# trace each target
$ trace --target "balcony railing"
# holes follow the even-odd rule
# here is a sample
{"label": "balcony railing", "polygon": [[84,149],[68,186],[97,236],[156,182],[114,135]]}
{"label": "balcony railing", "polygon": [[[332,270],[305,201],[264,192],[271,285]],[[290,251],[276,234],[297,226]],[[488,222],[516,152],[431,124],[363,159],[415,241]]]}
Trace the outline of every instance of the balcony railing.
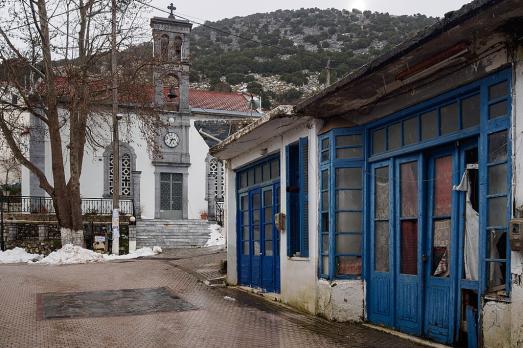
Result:
{"label": "balcony railing", "polygon": [[224,222],[224,202],[222,201],[217,201],[216,204],[216,213],[215,211],[216,218],[216,222],[221,226],[223,226]]}
{"label": "balcony railing", "polygon": [[[50,197],[34,196],[0,196],[0,199],[3,203],[4,212],[9,213],[22,213],[45,214],[55,214],[55,211],[52,199]],[[81,205],[83,215],[112,215],[112,198],[82,198]],[[120,199],[120,214],[127,215],[134,215],[134,201],[131,199]]]}

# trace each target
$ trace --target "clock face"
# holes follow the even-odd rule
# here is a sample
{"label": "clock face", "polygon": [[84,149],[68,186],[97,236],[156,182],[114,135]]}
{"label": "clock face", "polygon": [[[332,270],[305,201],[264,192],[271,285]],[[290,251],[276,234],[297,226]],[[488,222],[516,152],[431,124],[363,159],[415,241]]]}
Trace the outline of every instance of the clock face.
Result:
{"label": "clock face", "polygon": [[167,146],[171,148],[175,148],[179,143],[179,138],[177,134],[173,132],[168,132],[164,137],[164,141]]}

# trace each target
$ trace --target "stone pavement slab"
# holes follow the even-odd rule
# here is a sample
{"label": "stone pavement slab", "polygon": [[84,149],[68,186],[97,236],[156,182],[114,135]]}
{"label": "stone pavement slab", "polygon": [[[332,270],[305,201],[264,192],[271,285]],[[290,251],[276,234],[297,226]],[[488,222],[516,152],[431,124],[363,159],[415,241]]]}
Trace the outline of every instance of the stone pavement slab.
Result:
{"label": "stone pavement slab", "polygon": [[[417,346],[408,341],[355,324],[332,323],[319,318],[302,314],[265,301],[234,289],[208,288],[197,277],[173,264],[173,260],[151,259],[95,264],[56,266],[32,265],[0,265],[0,347],[228,347],[412,347]],[[38,320],[37,305],[37,294],[48,293],[103,291],[130,289],[163,288],[168,288],[180,298],[198,308],[190,311],[149,313],[138,315],[103,317],[86,317],[71,319]],[[192,264],[198,267],[199,263],[195,257]],[[204,266],[208,261],[202,260]]]}

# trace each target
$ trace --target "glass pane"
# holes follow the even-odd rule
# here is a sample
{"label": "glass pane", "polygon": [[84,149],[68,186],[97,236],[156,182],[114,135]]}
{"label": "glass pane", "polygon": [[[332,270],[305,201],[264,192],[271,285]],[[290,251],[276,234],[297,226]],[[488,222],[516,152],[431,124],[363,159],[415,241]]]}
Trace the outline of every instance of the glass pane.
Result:
{"label": "glass pane", "polygon": [[324,150],[328,150],[329,148],[329,138],[326,138],[322,140],[321,145],[321,149]]}
{"label": "glass pane", "polygon": [[327,234],[322,234],[322,252],[328,252],[329,250],[329,235]]}
{"label": "glass pane", "polygon": [[508,110],[508,102],[505,100],[489,106],[489,117],[490,119],[495,118],[500,116],[504,116],[507,114]]}
{"label": "glass pane", "polygon": [[402,220],[401,223],[401,245],[400,258],[401,256],[400,272],[403,274],[417,275],[417,271],[418,237],[418,229],[417,220]]}
{"label": "glass pane", "polygon": [[255,167],[255,183],[259,183],[262,182],[262,167],[258,165],[258,166]]}
{"label": "glass pane", "polygon": [[322,179],[321,184],[321,190],[327,190],[328,188],[329,179],[328,170],[323,170],[321,175]]}
{"label": "glass pane", "polygon": [[397,123],[388,127],[388,150],[392,150],[401,147],[401,123]]}
{"label": "glass pane", "polygon": [[479,94],[465,99],[461,100],[462,123],[464,129],[469,127],[476,126],[480,124],[480,98]]}
{"label": "glass pane", "polygon": [[323,256],[322,259],[322,274],[328,276],[329,272],[329,257],[327,256]]}
{"label": "glass pane", "polygon": [[417,162],[411,162],[405,163],[400,165],[401,179],[401,217],[413,217],[417,216],[418,207],[418,203],[417,166]]}
{"label": "glass pane", "polygon": [[249,255],[249,242],[244,242],[243,245],[243,255]]}
{"label": "glass pane", "polygon": [[375,260],[375,271],[380,272],[389,272],[389,225],[388,221],[386,222],[375,222],[375,254],[374,256]]}
{"label": "glass pane", "polygon": [[268,241],[265,241],[265,256],[273,256],[273,244],[272,240]]}
{"label": "glass pane", "polygon": [[488,226],[498,226],[505,227],[507,224],[507,197],[497,197],[488,199]]}
{"label": "glass pane", "polygon": [[324,232],[328,232],[329,230],[329,213],[322,213],[322,227],[321,231]]}
{"label": "glass pane", "polygon": [[489,100],[491,100],[507,96],[508,94],[508,81],[503,81],[503,82],[493,85],[489,87]]}
{"label": "glass pane", "polygon": [[506,278],[506,263],[498,262],[488,262],[487,265],[488,277],[488,281],[487,286],[489,291],[501,291],[505,290]]}
{"label": "glass pane", "polygon": [[507,131],[501,131],[503,132],[494,133],[489,136],[489,150],[488,157],[489,157],[488,161],[490,162],[505,161],[507,158]]}
{"label": "glass pane", "polygon": [[261,245],[260,241],[254,241],[253,246],[254,246],[254,250],[253,255],[257,256],[260,255],[261,251]]}
{"label": "glass pane", "polygon": [[265,182],[270,180],[270,164],[271,163],[267,162],[263,164],[263,179],[261,179]]}
{"label": "glass pane", "polygon": [[362,210],[362,190],[340,190],[336,192],[337,205],[336,210]]}
{"label": "glass pane", "polygon": [[249,239],[249,228],[250,227],[246,226],[244,227],[243,228],[243,234],[242,236],[244,241],[248,241]]}
{"label": "glass pane", "polygon": [[488,195],[493,194],[506,193],[508,188],[507,187],[507,164],[501,164],[499,165],[491,166],[488,170]]}
{"label": "glass pane", "polygon": [[254,185],[255,182],[254,177],[254,169],[250,169],[248,172],[248,186]]}
{"label": "glass pane", "polygon": [[447,157],[442,157],[435,160],[434,175],[434,212],[434,216],[448,216],[451,214],[452,172],[452,156],[445,156]]}
{"label": "glass pane", "polygon": [[336,158],[341,159],[361,158],[363,155],[363,150],[360,146],[355,148],[348,148],[336,149]]}
{"label": "glass pane", "polygon": [[267,223],[272,223],[273,217],[272,211],[272,207],[268,207],[264,208],[264,222]]}
{"label": "glass pane", "polygon": [[507,233],[503,230],[497,230],[493,229],[488,232],[488,258],[493,259],[507,259]]}
{"label": "glass pane", "polygon": [[260,227],[258,226],[253,226],[253,240],[258,241],[260,240]]}
{"label": "glass pane", "polygon": [[336,214],[336,232],[362,232],[362,212],[340,212]]}
{"label": "glass pane", "polygon": [[444,220],[434,221],[433,226],[432,256],[432,268],[431,275],[435,277],[448,277],[450,269],[449,270],[450,247],[450,240],[451,220],[449,219]]}
{"label": "glass pane", "polygon": [[373,154],[377,154],[385,151],[385,138],[386,136],[385,129],[381,129],[373,132],[372,138],[372,142]]}
{"label": "glass pane", "polygon": [[258,193],[252,195],[252,208],[255,209],[259,209],[260,207],[260,194]]}
{"label": "glass pane", "polygon": [[241,196],[241,210],[245,211],[246,210],[248,209],[248,197],[246,194],[245,196]]}
{"label": "glass pane", "polygon": [[244,211],[242,214],[242,224],[244,225],[248,225],[249,223],[249,213],[248,211]]}
{"label": "glass pane", "polygon": [[362,238],[360,234],[337,234],[336,237],[336,254],[361,254],[361,238]]}
{"label": "glass pane", "polygon": [[360,135],[346,135],[342,136],[337,136],[336,139],[336,146],[338,147],[345,146],[349,146],[362,145],[362,136]]}
{"label": "glass pane", "polygon": [[432,111],[427,113],[422,114],[420,120],[421,118],[421,137],[422,141],[434,138],[438,136],[437,115],[437,110]]}
{"label": "glass pane", "polygon": [[378,168],[375,171],[375,198],[374,196],[375,204],[375,219],[387,219],[389,214],[389,173],[388,166],[384,167]]}
{"label": "glass pane", "polygon": [[322,211],[324,211],[328,210],[329,206],[329,196],[328,191],[326,191],[321,193],[322,199],[322,208],[321,206]]}
{"label": "glass pane", "polygon": [[336,188],[355,189],[362,189],[362,168],[336,168]]}
{"label": "glass pane", "polygon": [[360,275],[362,267],[362,258],[358,256],[337,256],[336,259],[336,275]]}
{"label": "glass pane", "polygon": [[240,175],[240,188],[244,188],[247,187],[247,172],[242,172]]}
{"label": "glass pane", "polygon": [[414,144],[418,142],[418,118],[415,117],[404,121],[403,124],[403,144],[406,145]]}
{"label": "glass pane", "polygon": [[277,160],[272,160],[271,163],[271,179],[274,179],[279,177],[279,161]]}
{"label": "glass pane", "polygon": [[272,206],[272,190],[267,190],[263,192],[264,198],[263,206],[268,207]]}
{"label": "glass pane", "polygon": [[441,123],[440,121],[441,129],[441,133],[442,135],[450,133],[459,130],[458,113],[458,107],[457,103],[454,103],[440,108]]}
{"label": "glass pane", "polygon": [[259,224],[260,220],[260,210],[258,209],[256,210],[254,210],[252,214],[253,218],[253,224]]}
{"label": "glass pane", "polygon": [[329,161],[329,151],[322,151],[321,154],[321,162]]}

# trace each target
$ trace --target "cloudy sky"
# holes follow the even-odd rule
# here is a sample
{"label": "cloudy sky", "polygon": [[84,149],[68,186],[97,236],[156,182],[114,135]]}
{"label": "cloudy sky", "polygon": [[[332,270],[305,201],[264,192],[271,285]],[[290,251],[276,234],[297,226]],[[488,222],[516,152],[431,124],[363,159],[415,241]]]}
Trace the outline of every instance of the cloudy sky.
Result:
{"label": "cloudy sky", "polygon": [[[391,14],[410,14],[421,13],[430,16],[442,17],[447,12],[458,9],[464,4],[470,2],[470,0],[283,0],[270,0],[256,1],[234,0],[172,0],[177,8],[177,12],[181,15],[186,16],[191,19],[200,21],[205,20],[215,20],[237,16],[241,16],[261,12],[268,12],[280,9],[292,9],[307,8],[311,7],[347,9],[357,8],[361,10],[367,10],[383,12],[388,12]],[[152,0],[152,4],[161,8],[166,8],[171,1],[169,0]],[[156,10],[155,15],[164,15]]]}

